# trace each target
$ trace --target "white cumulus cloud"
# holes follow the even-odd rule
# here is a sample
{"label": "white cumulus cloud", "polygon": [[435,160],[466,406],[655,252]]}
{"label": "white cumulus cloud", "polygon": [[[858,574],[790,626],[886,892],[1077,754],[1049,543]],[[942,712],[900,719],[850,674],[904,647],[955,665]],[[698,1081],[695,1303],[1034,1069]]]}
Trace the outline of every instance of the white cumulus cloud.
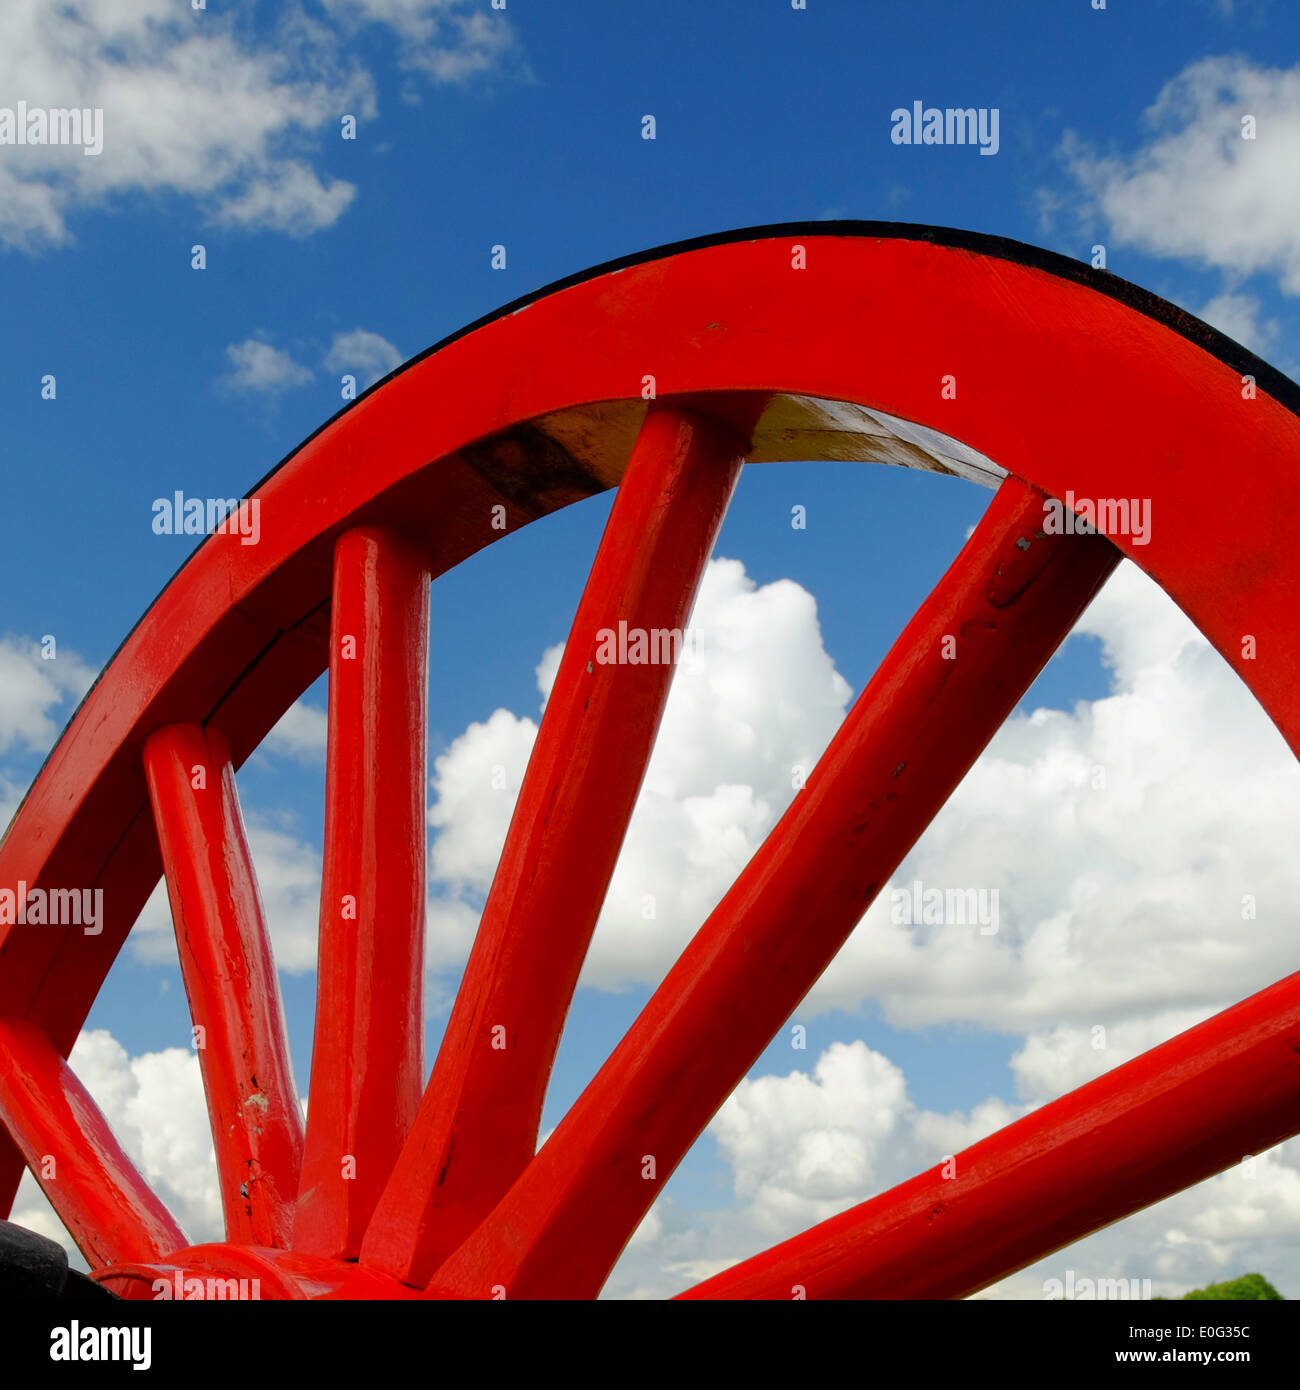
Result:
{"label": "white cumulus cloud", "polygon": [[197,11],[178,0],[8,0],[0,9],[0,93],[8,108],[102,110],[102,151],[88,156],[80,145],[5,145],[0,166],[0,243],[34,252],[73,240],[70,220],[83,210],[111,206],[133,196],[168,194],[190,199],[208,224],[305,236],[335,224],[357,195],[355,186],[326,168],[327,140],[338,140],[344,114],[364,121],[376,115],[375,81],[351,44],[358,22],[381,23],[399,40],[399,62],[434,82],[462,82],[494,70],[516,44],[508,21],[464,0],[327,0],[323,15],[314,19],[299,5],[271,7],[256,30],[220,5]]}
{"label": "white cumulus cloud", "polygon": [[1214,1011],[1273,982],[1295,968],[1289,905],[1300,895],[1300,866],[1290,848],[1290,827],[1300,815],[1300,769],[1279,734],[1232,670],[1154,583],[1126,561],[1078,625],[1099,639],[1113,680],[1109,696],[1065,710],[1038,709],[1008,721],[896,875],[896,884],[999,891],[999,931],[991,936],[965,925],[907,926],[892,922],[888,891],[878,900],[816,987],[805,1008],[810,1011],[878,1002],[892,1022],[904,1026],[968,1023],[1002,1032],[1112,1023],[1176,1011]]}
{"label": "white cumulus cloud", "polygon": [[[247,826],[247,838],[257,878],[276,966],[284,972],[301,973],[316,969],[319,904],[322,867],[320,847],[305,842],[290,832],[250,816]],[[177,959],[172,917],[165,882],[159,882],[133,928],[129,938],[133,955],[140,961],[169,962]]]}
{"label": "white cumulus cloud", "polygon": [[[108,1030],[93,1029],[82,1032],[68,1060],[73,1070],[106,1117],[119,1143],[192,1242],[222,1240],[223,1216],[215,1159],[197,1054],[178,1047],[131,1057]],[[23,1178],[11,1220],[60,1241],[71,1251],[74,1246],[30,1174]],[[76,1267],[86,1268],[79,1256]]]}
{"label": "white cumulus cloud", "polygon": [[[662,1299],[911,1178],[1013,1121],[1029,1109],[989,1097],[966,1110],[942,1114],[915,1105],[900,1067],[861,1040],[830,1045],[809,1067],[744,1081],[709,1126],[728,1169],[734,1204],[701,1212],[666,1194],[659,1199],[625,1251],[605,1291],[610,1297]],[[1132,1279],[1137,1295],[1177,1296],[1191,1288],[1258,1270],[1289,1295],[1300,1287],[1300,1142],[1291,1141],[1067,1247],[990,1287],[981,1297],[1042,1299],[1051,1295],[1050,1279]]]}
{"label": "white cumulus cloud", "polygon": [[1063,147],[1069,168],[1088,198],[1109,224],[1114,240],[1158,255],[1182,257],[1222,271],[1233,281],[1261,271],[1274,274],[1288,294],[1300,294],[1300,186],[1292,174],[1300,158],[1300,66],[1284,68],[1261,66],[1241,56],[1215,56],[1192,63],[1165,86],[1144,116],[1149,138],[1130,155],[1100,153],[1071,132]]}
{"label": "white cumulus cloud", "polygon": [[[691,625],[695,655],[681,663],[666,708],[659,736],[582,977],[584,984],[610,988],[659,979],[733,880],[794,794],[795,768],[810,769],[843,717],[851,691],[824,650],[813,596],[790,580],[757,586],[737,560],[716,559],[707,568]],[[431,885],[444,901],[479,904],[492,879],[537,728],[532,718],[499,710],[458,737],[435,764],[430,822],[439,832],[431,854]],[[539,688],[548,695],[558,666],[560,648],[550,648],[538,668]],[[460,965],[463,931],[453,932],[458,947],[439,956],[445,966]]]}

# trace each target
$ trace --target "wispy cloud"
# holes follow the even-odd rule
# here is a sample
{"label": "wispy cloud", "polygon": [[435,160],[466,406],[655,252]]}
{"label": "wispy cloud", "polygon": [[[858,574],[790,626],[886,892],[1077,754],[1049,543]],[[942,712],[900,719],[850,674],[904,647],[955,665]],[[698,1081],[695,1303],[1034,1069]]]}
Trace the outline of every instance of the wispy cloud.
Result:
{"label": "wispy cloud", "polygon": [[226,355],[232,367],[231,371],[218,379],[218,384],[222,389],[236,393],[273,395],[307,383],[312,379],[312,371],[293,359],[289,353],[257,338],[251,337],[242,342],[226,347]]}
{"label": "wispy cloud", "polygon": [[371,23],[383,24],[392,30],[401,41],[399,62],[405,67],[421,71],[440,83],[461,83],[497,68],[505,57],[518,49],[515,34],[504,14],[490,12],[477,0],[325,0],[326,9],[341,22],[355,26]]}
{"label": "wispy cloud", "polygon": [[1280,327],[1276,319],[1260,320],[1261,306],[1259,300],[1253,296],[1239,293],[1225,292],[1216,296],[1201,308],[1199,317],[1262,357],[1267,357],[1280,339]]}
{"label": "wispy cloud", "polygon": [[376,333],[359,327],[350,332],[336,334],[324,362],[326,370],[333,372],[349,372],[358,376],[365,387],[385,376],[404,360],[402,353],[395,345]]}

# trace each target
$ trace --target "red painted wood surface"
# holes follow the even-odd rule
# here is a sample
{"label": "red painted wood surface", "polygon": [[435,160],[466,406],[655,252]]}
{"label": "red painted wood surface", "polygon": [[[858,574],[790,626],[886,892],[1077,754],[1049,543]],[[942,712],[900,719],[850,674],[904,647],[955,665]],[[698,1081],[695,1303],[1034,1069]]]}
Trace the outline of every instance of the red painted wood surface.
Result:
{"label": "red painted wood surface", "polygon": [[417,1112],[424,1078],[422,985],[424,951],[429,570],[425,552],[394,531],[367,526],[341,535],[335,551],[331,637],[327,772],[316,1016],[305,1149],[293,1238],[295,1250],[349,1260],[357,1256],[364,1228]]}
{"label": "red painted wood surface", "polygon": [[489,1296],[492,1286],[504,1286],[508,1297],[595,1297],[616,1258],[687,1149],[813,983],[1110,573],[1120,555],[1103,537],[1043,536],[1043,495],[1011,479],[1002,485],[970,540],[885,658],[793,803],[679,959],[619,1046],[497,1209],[432,1278],[434,1296]]}
{"label": "red painted wood surface", "polygon": [[288,1245],[302,1160],[303,1128],[275,967],[245,833],[226,738],[193,725],[172,725],[155,732],[145,746],[145,764],[164,864],[183,980],[193,1022],[212,1131],[228,1240],[269,1246]]}
{"label": "red painted wood surface", "polygon": [[[1272,1147],[1300,1129],[1300,974],[1296,974],[1021,1119],[956,1156],[953,1177],[935,1168],[695,1287],[680,1298],[791,1299],[797,1283],[806,1298],[947,1299],[963,1297],[1124,1215]],[[1225,1128],[1219,1113],[1225,1096],[1233,1099],[1234,1124]]]}
{"label": "red painted wood surface", "polygon": [[216,1287],[212,1280],[245,1280],[245,1287],[236,1293],[261,1300],[415,1300],[420,1293],[382,1273],[352,1261],[339,1261],[289,1250],[223,1243],[190,1247],[175,1251],[166,1261],[120,1264],[97,1272],[94,1279],[120,1297],[134,1301],[153,1300],[163,1292],[153,1288],[154,1280],[163,1279],[170,1285],[169,1294],[174,1302],[177,1276],[202,1280],[204,1288],[186,1294],[187,1301],[211,1301],[229,1296],[229,1291]]}
{"label": "red painted wood surface", "polygon": [[93,1270],[115,1263],[152,1261],[186,1245],[189,1241],[121,1148],[106,1119],[49,1039],[33,1025],[0,1019],[0,1119],[22,1151],[23,1158]]}
{"label": "red painted wood surface", "polygon": [[[326,664],[335,541],[351,528],[397,526],[426,539],[429,574],[440,574],[502,534],[484,521],[499,506],[512,531],[600,485],[532,461],[520,446],[518,471],[483,464],[484,439],[505,438],[554,411],[638,397],[646,372],[656,374],[660,397],[712,415],[723,398],[763,401],[780,392],[858,404],[959,437],[1050,497],[1148,498],[1153,522],[1148,545],[1112,538],[1171,594],[1243,678],[1294,748],[1300,747],[1300,553],[1289,531],[1300,500],[1300,414],[1295,390],[1204,325],[1100,272],[991,239],[896,227],[831,228],[815,225],[753,232],[600,273],[500,315],[421,358],[334,419],[256,489],[264,518],[260,544],[244,547],[237,536],[210,536],[128,638],[59,741],[0,846],[0,886],[103,888],[104,931],[0,923],[0,1017],[33,1023],[66,1055],[128,931],[163,870],[141,755],[147,737],[166,724],[193,724],[225,734],[237,767]],[[331,1067],[312,1069],[340,1136],[388,1075],[390,1113],[415,1113],[408,1057],[363,1082],[362,1025],[347,1006]],[[382,1156],[353,1197],[307,1185],[303,1237],[351,1250],[395,1153],[398,1129],[378,1116]],[[1230,1134],[1253,1125],[1260,1098],[1241,1086],[1215,1092],[1208,1117]],[[18,1151],[0,1139],[0,1209],[8,1208],[22,1168]],[[410,996],[410,912],[398,912],[397,987]],[[1099,1225],[1132,1208],[1122,1179],[1089,1218]],[[330,951],[343,965],[321,971],[321,987],[347,993],[348,950]],[[1165,1195],[1187,1178],[1171,1161],[1142,1193]],[[1210,1049],[1188,1066],[1211,1074],[1225,1040],[1200,1033]],[[1025,1261],[1050,1248],[1023,1229]],[[805,247],[806,270],[791,270],[791,239]],[[361,1012],[374,1019],[374,995],[357,982]],[[1255,659],[1243,658],[1242,634],[1255,637]],[[562,1179],[552,1198],[570,1202]]]}
{"label": "red painted wood surface", "polygon": [[464,978],[416,1124],[362,1249],[366,1261],[419,1285],[493,1207],[535,1153],[542,1104],[564,1020],[648,761],[675,669],[673,664],[603,664],[601,633],[685,631],[702,574],[739,473],[745,439],[707,419],[662,407],[649,412],[618,493],[560,663]]}

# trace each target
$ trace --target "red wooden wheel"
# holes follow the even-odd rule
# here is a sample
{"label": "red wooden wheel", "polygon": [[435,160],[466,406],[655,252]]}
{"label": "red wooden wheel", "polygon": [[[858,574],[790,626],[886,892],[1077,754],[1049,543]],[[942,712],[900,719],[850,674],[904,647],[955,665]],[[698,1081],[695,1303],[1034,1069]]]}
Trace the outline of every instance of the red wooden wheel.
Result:
{"label": "red wooden wheel", "polygon": [[[24,1162],[66,1155],[45,1190],[103,1284],[137,1297],[170,1270],[261,1278],[266,1297],[591,1297],[688,1147],[814,981],[1124,552],[1163,585],[1244,679],[1295,749],[1300,732],[1300,556],[1289,533],[1300,506],[1300,391],[1204,323],[1101,272],[1012,242],[916,226],[812,223],[687,243],[556,286],[438,345],[338,415],[257,486],[261,543],[211,535],[131,633],[71,722],[0,845],[0,885],[104,890],[104,931],[12,924],[0,927],[0,1119],[0,1192],[8,1209]],[[804,788],[542,1150],[534,1154],[544,1092],[564,1019],[668,694],[671,667],[593,661],[600,627],[683,628],[742,461],[881,460],[976,477],[997,489],[983,520],[860,697]],[[689,1291],[700,1297],[957,1297],[1300,1131],[1300,973],[978,1143],[957,1158],[955,1178],[933,1170]],[[619,490],[566,647],[459,995],[427,1087],[421,1053],[425,742],[429,582],[460,561],[509,530],[614,484]],[[117,952],[161,873],[166,873],[191,1014],[208,1032],[201,1058],[226,1216],[226,1243],[193,1248],[123,1153],[64,1060]],[[330,681],[325,853],[310,1114],[304,1130],[233,772],[327,665]],[[1151,538],[1044,533],[1044,501],[1072,492],[1077,499],[1149,498]]]}

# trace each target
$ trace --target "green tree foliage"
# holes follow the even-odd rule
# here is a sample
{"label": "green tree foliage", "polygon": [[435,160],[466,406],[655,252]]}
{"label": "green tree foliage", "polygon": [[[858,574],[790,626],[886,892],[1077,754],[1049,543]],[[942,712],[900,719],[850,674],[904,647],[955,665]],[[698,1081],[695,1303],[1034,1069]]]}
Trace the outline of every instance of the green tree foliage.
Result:
{"label": "green tree foliage", "polygon": [[1235,1280],[1207,1286],[1203,1289],[1191,1291],[1184,1295],[1184,1300],[1281,1300],[1282,1296],[1260,1273],[1245,1274]]}
{"label": "green tree foliage", "polygon": [[[1230,1281],[1209,1285],[1204,1288],[1190,1291],[1182,1296],[1182,1300],[1232,1300],[1236,1301],[1283,1300],[1283,1296],[1262,1276],[1252,1272]],[[1160,1297],[1151,1301],[1168,1301]]]}

